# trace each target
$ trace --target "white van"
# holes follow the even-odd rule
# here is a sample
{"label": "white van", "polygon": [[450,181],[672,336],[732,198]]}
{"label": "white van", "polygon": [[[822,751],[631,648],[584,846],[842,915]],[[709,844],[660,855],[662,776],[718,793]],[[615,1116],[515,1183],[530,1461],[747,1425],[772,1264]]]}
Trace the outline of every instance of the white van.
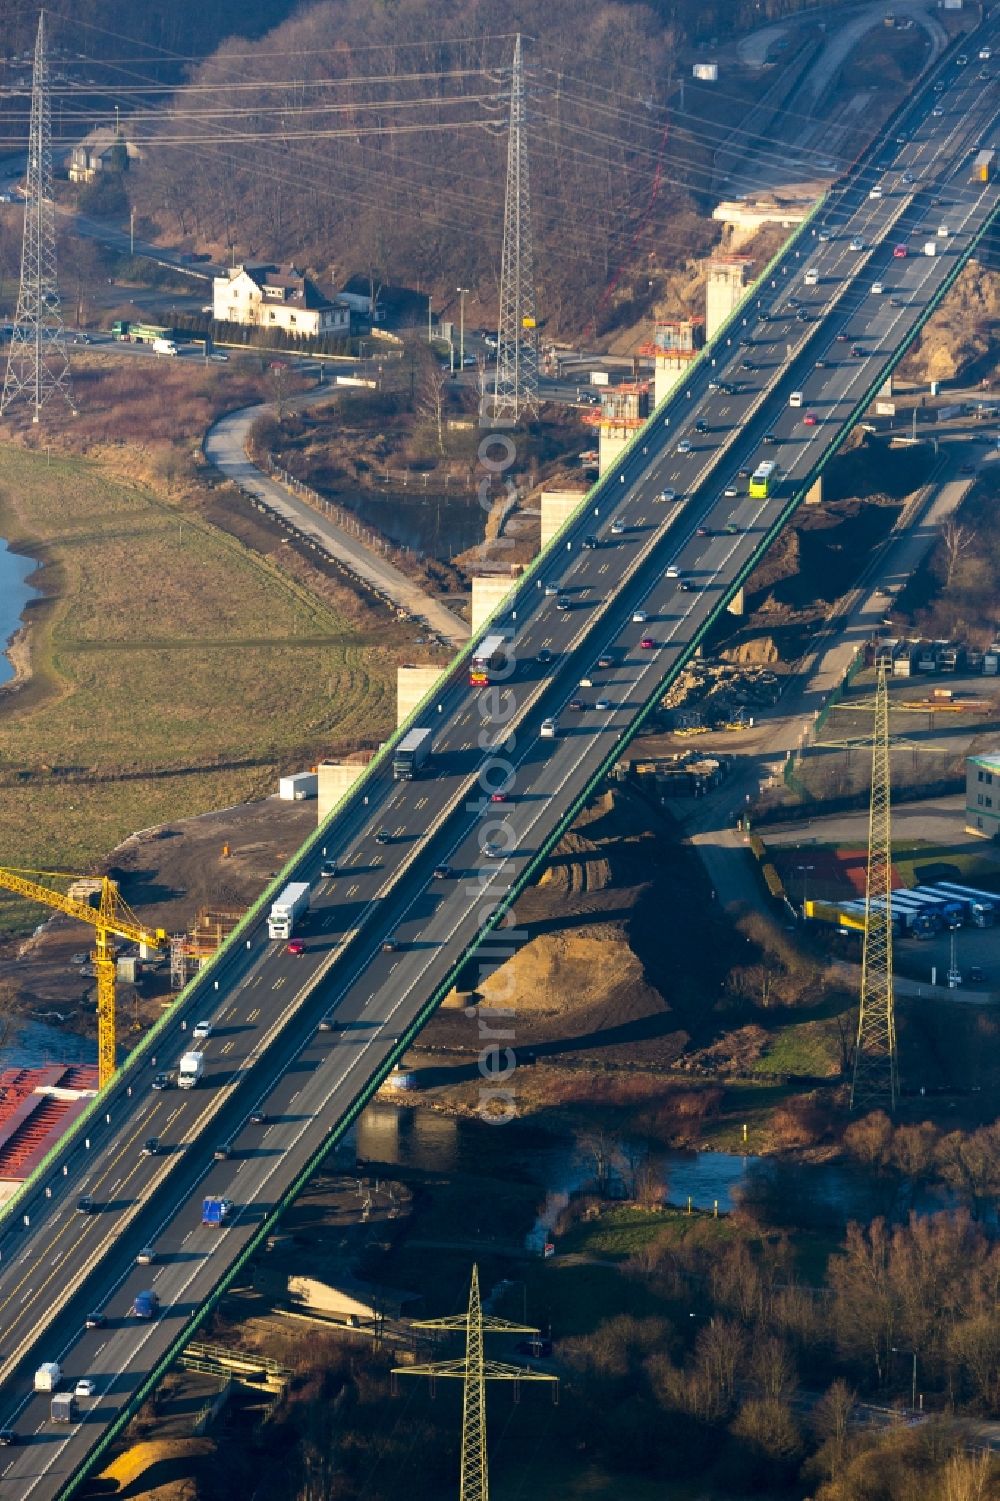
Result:
{"label": "white van", "polygon": [[789,397],[789,406],[792,408],[801,408],[803,404],[803,393],[800,391],[793,391]]}
{"label": "white van", "polygon": [[883,292],[883,283],[879,281],[872,282],[871,291],[873,295],[881,295]]}
{"label": "white van", "polygon": [[34,1389],[38,1392],[54,1392],[58,1389],[61,1379],[61,1366],[56,1362],[44,1362],[36,1371],[34,1377]]}
{"label": "white van", "polygon": [[937,231],[938,238],[948,238],[950,232],[947,225],[940,225]]}
{"label": "white van", "polygon": [[819,273],[817,268],[810,268],[805,272],[804,279],[805,286],[814,286],[818,285],[819,279]]}
{"label": "white van", "polygon": [[555,719],[551,718],[547,718],[542,721],[540,729],[540,738],[556,738],[557,732],[557,727]]}

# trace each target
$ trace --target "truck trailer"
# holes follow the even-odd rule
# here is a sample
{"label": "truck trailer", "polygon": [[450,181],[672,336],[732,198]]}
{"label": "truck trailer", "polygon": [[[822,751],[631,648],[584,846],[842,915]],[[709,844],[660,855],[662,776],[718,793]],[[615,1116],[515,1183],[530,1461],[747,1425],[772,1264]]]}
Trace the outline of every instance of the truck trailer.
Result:
{"label": "truck trailer", "polygon": [[973,161],[971,178],[972,182],[987,183],[992,179],[995,154],[994,149],[983,149],[978,152]]}
{"label": "truck trailer", "polygon": [[199,1051],[190,1051],[181,1056],[178,1071],[178,1086],[183,1089],[190,1089],[196,1086],[202,1078],[204,1071],[204,1054]]}
{"label": "truck trailer", "polygon": [[433,731],[429,728],[415,728],[407,733],[395,748],[392,763],[393,776],[395,780],[410,780],[416,778],[430,757],[433,737]]}
{"label": "truck trailer", "polygon": [[76,1405],[73,1393],[69,1392],[56,1393],[51,1397],[50,1406],[50,1421],[54,1423],[72,1423],[76,1418]]}
{"label": "truck trailer", "polygon": [[288,939],[292,937],[296,924],[300,917],[308,911],[310,903],[310,885],[304,882],[292,882],[286,886],[272,904],[268,918],[268,933],[270,939]]}
{"label": "truck trailer", "polygon": [[202,1225],[221,1227],[226,1223],[233,1209],[233,1202],[227,1198],[213,1195],[204,1197],[202,1212]]}
{"label": "truck trailer", "polygon": [[941,894],[932,892],[927,887],[916,890],[907,890],[904,895],[921,906],[938,920],[941,930],[955,930],[964,925],[965,909],[962,903],[954,899],[950,899]]}
{"label": "truck trailer", "polygon": [[894,891],[892,895],[892,909],[894,917],[898,917],[902,932],[915,937],[930,937],[941,929],[944,919],[941,913],[928,910],[927,905],[921,902],[905,891]]}
{"label": "truck trailer", "polygon": [[61,1380],[61,1366],[56,1362],[43,1362],[34,1373],[34,1391],[39,1392],[56,1392]]}
{"label": "truck trailer", "polygon": [[1000,895],[950,882],[935,882],[927,889],[934,893],[963,902],[969,919],[974,926],[984,928],[995,925],[1000,907]]}

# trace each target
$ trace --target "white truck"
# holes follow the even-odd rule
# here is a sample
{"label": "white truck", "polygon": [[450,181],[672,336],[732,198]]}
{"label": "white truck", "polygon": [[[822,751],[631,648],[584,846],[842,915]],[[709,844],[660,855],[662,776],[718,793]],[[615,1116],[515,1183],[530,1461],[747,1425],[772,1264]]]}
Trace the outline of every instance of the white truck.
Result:
{"label": "white truck", "polygon": [[934,240],[928,240],[924,242],[923,252],[925,256],[934,256],[937,252],[937,242]]}
{"label": "white truck", "polygon": [[410,780],[416,778],[430,757],[434,731],[430,728],[415,728],[407,733],[396,747],[393,754],[392,768],[394,780]]}
{"label": "white truck", "polygon": [[193,1051],[183,1054],[180,1060],[178,1071],[178,1087],[184,1089],[194,1088],[202,1078],[204,1071],[204,1054],[199,1051]]}
{"label": "white truck", "polygon": [[50,1405],[50,1421],[54,1423],[71,1423],[75,1421],[77,1415],[75,1398],[73,1392],[55,1393],[51,1398]]}
{"label": "white truck", "polygon": [[292,937],[297,920],[310,908],[310,887],[308,883],[294,882],[286,886],[273,903],[268,918],[268,933],[270,939],[288,939]]}
{"label": "white truck", "polygon": [[175,356],[178,354],[178,347],[175,341],[166,338],[158,337],[153,339],[152,344],[153,351],[156,355]]}
{"label": "white truck", "polygon": [[56,1362],[43,1362],[34,1374],[34,1388],[36,1392],[54,1392],[58,1389],[61,1379],[61,1366]]}

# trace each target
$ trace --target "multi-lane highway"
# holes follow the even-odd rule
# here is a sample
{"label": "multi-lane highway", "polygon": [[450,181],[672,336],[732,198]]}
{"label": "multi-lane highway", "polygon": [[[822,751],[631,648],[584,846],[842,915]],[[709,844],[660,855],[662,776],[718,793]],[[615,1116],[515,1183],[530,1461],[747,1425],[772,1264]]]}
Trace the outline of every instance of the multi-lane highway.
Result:
{"label": "multi-lane highway", "polygon": [[[537,864],[668,678],[690,655],[809,477],[918,324],[996,209],[996,187],[970,183],[970,153],[993,140],[1000,90],[976,57],[981,45],[1000,45],[1000,26],[990,25],[974,37],[967,66],[953,57],[893,126],[888,139],[832,197],[726,331],[526,578],[493,625],[511,636],[509,671],[493,688],[473,690],[461,662],[419,716],[435,730],[434,759],[423,778],[398,784],[382,760],[283,876],[311,882],[314,898],[301,955],[268,940],[262,914],[254,914],[81,1126],[53,1155],[0,1225],[0,1421],[17,1439],[0,1460],[0,1498],[66,1496],[97,1447],[157,1376],[162,1365],[337,1129],[349,1120],[447,986],[458,963],[507,896]],[[505,1026],[470,1019],[470,1041],[483,1047],[483,1110],[503,1116],[516,1089]],[[43,1360],[59,1360],[70,1383],[89,1375],[97,1385],[70,1425],[50,1423],[48,1396],[32,1393],[32,1371]],[[200,1020],[211,1020],[205,1079],[194,1091],[152,1090],[154,1074],[175,1067]],[[228,1194],[236,1210],[222,1230],[199,1223],[204,1193]],[[778,479],[767,496],[750,497],[747,474],[765,458],[778,462]],[[148,1323],[128,1314],[137,1291],[155,1290],[161,1311]],[[512,438],[500,433],[488,457],[501,469]],[[501,928],[484,943],[487,954],[501,953],[512,936]],[[156,1252],[151,1265],[135,1264],[144,1245]],[[321,876],[323,859],[336,859],[337,874]],[[78,1210],[81,1195],[91,1196],[95,1212]]]}

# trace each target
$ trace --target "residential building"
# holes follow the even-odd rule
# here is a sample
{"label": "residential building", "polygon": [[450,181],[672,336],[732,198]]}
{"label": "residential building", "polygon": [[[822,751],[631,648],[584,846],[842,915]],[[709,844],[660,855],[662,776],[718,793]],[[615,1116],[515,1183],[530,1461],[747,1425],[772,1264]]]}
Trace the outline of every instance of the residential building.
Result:
{"label": "residential building", "polygon": [[309,276],[294,267],[262,263],[238,265],[214,280],[213,315],[216,321],[283,331],[292,337],[311,338],[327,335],[348,337],[351,325],[351,309],[345,302],[324,290]]}
{"label": "residential building", "polygon": [[995,839],[1000,833],[1000,751],[968,756],[966,762],[966,832]]}
{"label": "residential building", "polygon": [[141,161],[141,153],[138,147],[125,136],[111,127],[96,127],[77,146],[73,147],[65,161],[69,181],[77,183],[92,183],[104,172],[125,170],[134,162]]}

